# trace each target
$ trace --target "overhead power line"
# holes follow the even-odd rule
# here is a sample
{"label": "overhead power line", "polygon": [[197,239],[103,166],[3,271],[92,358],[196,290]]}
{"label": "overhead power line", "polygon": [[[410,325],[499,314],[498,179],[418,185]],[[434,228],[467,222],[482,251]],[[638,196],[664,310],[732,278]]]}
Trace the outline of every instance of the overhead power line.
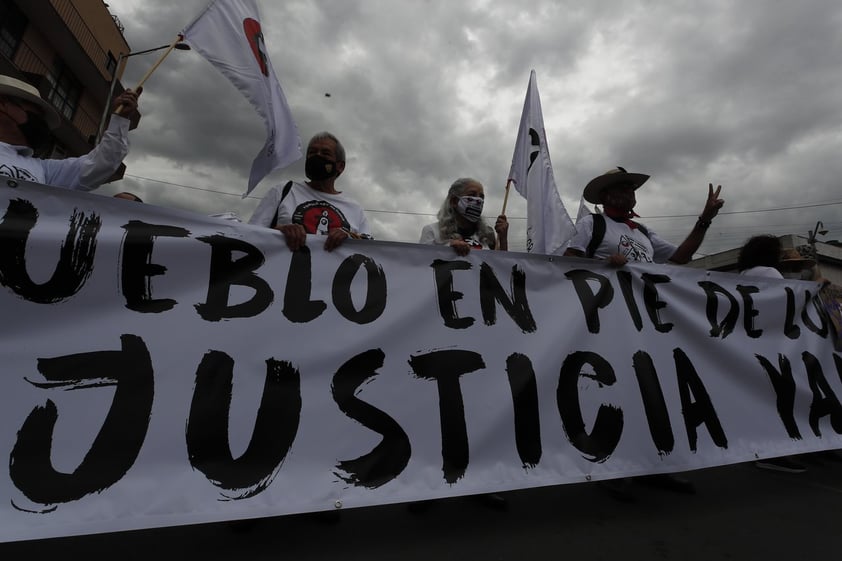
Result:
{"label": "overhead power line", "polygon": [[[760,213],[793,210],[840,205],[842,200],[812,203],[782,207],[777,207],[762,209],[727,211],[719,212],[719,216]],[[183,184],[130,174],[124,174],[128,177],[194,190],[240,198],[243,198],[239,194]],[[435,216],[437,213],[431,213],[395,210],[365,209],[366,212],[404,215],[429,216]],[[697,214],[679,214],[675,215],[657,215],[647,216],[646,220],[658,219],[689,218],[695,217]],[[262,200],[262,196],[248,195],[244,198]],[[517,217],[509,216],[508,220],[526,220],[526,217]]]}

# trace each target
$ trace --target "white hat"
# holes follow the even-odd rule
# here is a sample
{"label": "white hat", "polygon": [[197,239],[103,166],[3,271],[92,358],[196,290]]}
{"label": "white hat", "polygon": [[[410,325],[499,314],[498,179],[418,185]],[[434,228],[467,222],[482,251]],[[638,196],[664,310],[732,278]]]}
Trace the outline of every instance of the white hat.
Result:
{"label": "white hat", "polygon": [[61,121],[58,114],[53,106],[42,99],[37,89],[29,83],[4,75],[0,75],[0,95],[5,95],[11,97],[19,98],[37,105],[43,110],[43,116],[50,129],[58,127]]}
{"label": "white hat", "polygon": [[617,185],[628,185],[635,189],[639,188],[649,179],[649,175],[627,172],[623,167],[616,167],[591,180],[584,189],[583,196],[587,202],[594,204],[600,204],[599,195],[603,189]]}

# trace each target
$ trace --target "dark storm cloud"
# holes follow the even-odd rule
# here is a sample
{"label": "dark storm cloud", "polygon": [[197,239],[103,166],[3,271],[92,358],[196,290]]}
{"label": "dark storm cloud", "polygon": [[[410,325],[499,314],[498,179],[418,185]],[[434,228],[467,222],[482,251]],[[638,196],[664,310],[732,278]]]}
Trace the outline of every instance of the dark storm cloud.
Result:
{"label": "dark storm cloud", "polygon": [[[804,210],[753,213],[745,211],[839,201],[838,177],[842,177],[839,94],[842,78],[838,61],[842,9],[836,3],[814,0],[793,4],[760,1],[646,2],[536,2],[341,1],[261,2],[266,42],[304,143],[315,131],[331,130],[347,144],[348,168],[339,185],[367,208],[378,238],[414,241],[422,224],[432,221],[449,184],[459,176],[474,176],[486,184],[486,216],[498,214],[530,69],[536,69],[556,179],[569,212],[575,216],[581,189],[590,178],[619,163],[654,177],[640,193],[639,208],[659,231],[679,243],[703,205],[709,181],[725,185],[726,211],[716,222],[702,251],[726,249],[758,230],[805,233],[819,217],[837,231],[842,224],[839,204]],[[158,202],[206,212],[236,210],[247,218],[256,200],[239,200],[251,162],[265,139],[263,125],[249,105],[228,82],[194,52],[173,53],[149,81],[142,100],[143,122],[134,135],[129,174],[233,193],[230,197],[129,179],[139,189],[153,189]],[[119,0],[109,4],[126,25],[127,40],[135,50],[166,43],[207,5],[204,0],[173,2]],[[513,246],[523,239],[525,205],[517,194],[509,199]],[[299,162],[266,178],[254,192],[259,196],[272,184],[303,176],[303,164]],[[131,58],[124,83],[132,85],[154,61],[154,54]]]}

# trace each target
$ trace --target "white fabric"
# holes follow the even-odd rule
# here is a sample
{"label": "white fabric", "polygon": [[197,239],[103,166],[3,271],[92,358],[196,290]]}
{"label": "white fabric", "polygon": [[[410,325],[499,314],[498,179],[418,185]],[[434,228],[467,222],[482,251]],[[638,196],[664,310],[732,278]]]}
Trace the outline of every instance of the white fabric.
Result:
{"label": "white fabric", "polygon": [[[687,470],[842,447],[838,426],[842,386],[826,317],[814,303],[818,283],[767,280],[678,266],[632,263],[618,271],[602,261],[478,250],[456,260],[450,247],[349,239],[331,253],[311,242],[308,255],[290,252],[273,230],[177,210],[26,183],[13,189],[0,182],[0,309],[7,320],[0,330],[0,449],[0,542],[360,507]],[[366,485],[358,479],[383,475]],[[86,491],[67,497],[83,483]]]}
{"label": "white fabric", "polygon": [[[438,221],[434,223],[425,225],[422,229],[419,243],[423,244],[440,245],[448,245],[450,241],[449,239],[442,239]],[[470,245],[472,249],[490,249],[487,244],[482,242],[477,235],[462,239]]]}
{"label": "white fabric", "polygon": [[584,198],[585,197],[581,197],[579,207],[577,214],[576,223],[577,224],[583,219],[588,216],[592,215],[592,212]]}
{"label": "white fabric", "polygon": [[267,141],[253,162],[245,196],[270,172],[284,167],[301,158],[300,137],[285,97],[268,56],[261,27],[260,13],[255,0],[217,0],[212,2],[200,16],[181,33],[186,41],[234,84],[249,101],[264,120],[267,134]]}
{"label": "white fabric", "polygon": [[[586,217],[590,216],[592,213],[585,200],[584,197],[581,197],[576,219],[577,232],[579,228],[579,223]],[[553,252],[552,253],[556,255],[563,255],[565,251],[569,248],[572,238],[569,240]]]}
{"label": "white fabric", "polygon": [[338,227],[349,229],[351,232],[370,235],[370,230],[364,210],[357,202],[343,194],[330,194],[315,190],[305,184],[293,182],[291,189],[282,202],[283,184],[272,187],[260,202],[249,220],[249,224],[270,226],[277,210],[277,224],[301,224],[309,234],[326,234],[330,229]]}
{"label": "white fabric", "polygon": [[746,276],[763,278],[780,279],[784,279],[783,275],[776,269],[772,267],[762,266],[757,266],[742,271],[738,274]]}
{"label": "white fabric", "polygon": [[95,189],[110,178],[116,171],[128,152],[129,148],[128,134],[130,121],[126,118],[112,114],[110,122],[99,144],[84,156],[61,159],[42,159],[33,157],[31,148],[24,146],[14,146],[0,142],[0,176],[5,176],[24,181],[30,181],[54,186],[87,191]]}
{"label": "white fabric", "polygon": [[[615,221],[605,216],[606,231],[602,241],[595,251],[592,258],[599,259],[604,259],[614,254],[624,255],[628,261],[651,263],[666,263],[675,252],[678,247],[663,239],[650,229],[648,238],[639,228],[632,229],[624,223]],[[593,215],[588,215],[577,222],[577,232],[569,244],[570,249],[586,252],[593,233]]]}
{"label": "white fabric", "polygon": [[531,253],[551,254],[564,247],[577,230],[561,199],[554,179],[534,69],[531,74],[515,145],[509,179],[521,195],[527,199],[527,251]]}
{"label": "white fabric", "polygon": [[242,222],[239,217],[235,211],[224,211],[226,212],[210,214],[210,217],[225,220],[238,222]]}

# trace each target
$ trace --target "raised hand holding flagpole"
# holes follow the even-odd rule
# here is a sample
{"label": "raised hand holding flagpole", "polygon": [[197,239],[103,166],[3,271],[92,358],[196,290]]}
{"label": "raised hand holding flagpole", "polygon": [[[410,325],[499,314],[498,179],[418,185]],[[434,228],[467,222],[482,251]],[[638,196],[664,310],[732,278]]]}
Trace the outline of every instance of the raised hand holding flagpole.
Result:
{"label": "raised hand holding flagpole", "polygon": [[506,183],[505,190],[504,199],[502,208],[501,215],[505,215],[510,188],[512,181],[511,179],[508,179]]}
{"label": "raised hand holding flagpole", "polygon": [[511,180],[507,180],[502,210],[495,223],[495,230],[498,235],[498,245],[497,249],[508,250],[508,222],[506,216],[506,211],[508,198],[511,182]]}
{"label": "raised hand holding flagpole", "polygon": [[146,81],[170,53],[183,40],[183,36],[179,34],[166,50],[161,55],[159,58],[141,79],[135,87],[135,92],[142,87]]}
{"label": "raised hand holding flagpole", "polygon": [[[179,34],[171,44],[166,49],[159,58],[153,65],[144,75],[135,87],[133,91],[140,93],[143,86],[148,79],[152,74],[160,65],[163,61],[177,46],[183,40],[183,36]],[[113,112],[119,115],[123,115],[124,105],[120,104]],[[112,93],[113,91],[113,86],[116,81],[112,82]],[[139,54],[137,53],[129,53],[132,54]]]}

